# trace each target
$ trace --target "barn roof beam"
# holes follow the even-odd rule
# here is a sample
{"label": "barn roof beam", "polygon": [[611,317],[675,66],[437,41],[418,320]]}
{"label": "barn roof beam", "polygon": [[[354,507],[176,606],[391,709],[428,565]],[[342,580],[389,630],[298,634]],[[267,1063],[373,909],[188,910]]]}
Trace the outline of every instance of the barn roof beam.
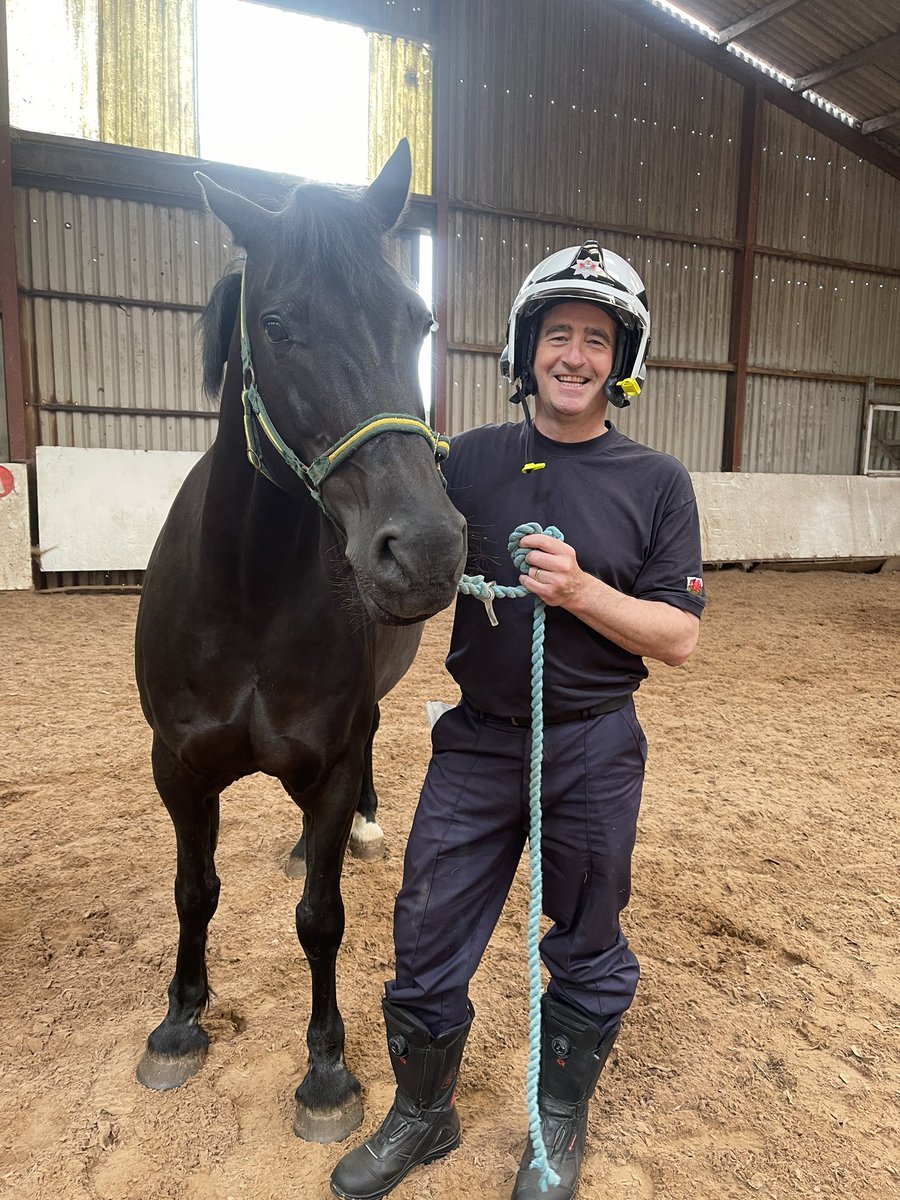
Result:
{"label": "barn roof beam", "polygon": [[718,31],[715,40],[718,45],[726,45],[747,32],[771,20],[785,12],[799,5],[804,0],[772,0],[772,2],[756,12],[750,14],[722,30]]}
{"label": "barn roof beam", "polygon": [[893,110],[868,120],[863,121],[861,125],[861,132],[865,135],[871,134],[879,131],[892,125],[900,123],[900,107]]}
{"label": "barn roof beam", "polygon": [[801,92],[840,75],[847,73],[872,62],[886,57],[900,49],[900,30],[830,63],[815,71],[795,80],[790,86],[793,91]]}

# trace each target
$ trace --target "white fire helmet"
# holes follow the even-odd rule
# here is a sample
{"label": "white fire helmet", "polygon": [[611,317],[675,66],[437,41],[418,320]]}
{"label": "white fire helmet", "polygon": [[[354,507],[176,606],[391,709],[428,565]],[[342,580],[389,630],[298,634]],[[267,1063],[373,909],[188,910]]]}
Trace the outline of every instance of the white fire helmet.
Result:
{"label": "white fire helmet", "polygon": [[614,364],[604,390],[609,400],[616,407],[625,407],[639,394],[644,380],[650,341],[650,319],[643,281],[628,262],[610,250],[601,248],[595,240],[555,252],[538,264],[525,279],[511,309],[507,331],[507,344],[501,356],[501,372],[527,396],[536,390],[533,366],[537,334],[542,314],[548,305],[565,300],[579,300],[597,304],[615,320],[618,325]]}

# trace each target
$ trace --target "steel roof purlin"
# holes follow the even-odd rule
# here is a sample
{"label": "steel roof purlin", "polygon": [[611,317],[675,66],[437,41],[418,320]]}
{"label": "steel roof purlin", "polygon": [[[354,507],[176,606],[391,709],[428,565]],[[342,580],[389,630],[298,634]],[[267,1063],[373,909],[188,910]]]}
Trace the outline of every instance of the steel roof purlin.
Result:
{"label": "steel roof purlin", "polygon": [[900,48],[900,0],[872,0],[848,22],[846,0],[725,0],[629,0],[606,0],[608,4],[745,85],[761,80],[766,99],[896,177],[900,177],[900,71],[897,67]]}

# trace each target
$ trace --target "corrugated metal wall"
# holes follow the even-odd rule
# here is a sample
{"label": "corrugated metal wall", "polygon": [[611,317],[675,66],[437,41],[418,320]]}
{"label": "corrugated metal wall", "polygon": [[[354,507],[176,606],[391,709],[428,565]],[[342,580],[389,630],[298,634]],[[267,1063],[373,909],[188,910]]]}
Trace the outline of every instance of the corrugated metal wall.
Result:
{"label": "corrugated metal wall", "polygon": [[[771,105],[767,107],[761,168],[758,243],[774,249],[874,266],[824,264],[762,254],[756,256],[749,358],[750,366],[782,371],[780,376],[754,376],[748,386],[742,465],[749,471],[820,473],[854,473],[858,468],[865,407],[865,377],[898,377],[900,364],[900,183]],[[792,379],[791,372],[856,377],[851,381]]]}
{"label": "corrugated metal wall", "polygon": [[785,250],[900,268],[900,182],[776,107],[766,106],[763,155],[761,166],[761,204],[757,234],[760,244]]}
{"label": "corrugated metal wall", "polygon": [[[507,419],[506,388],[497,375],[497,358],[511,301],[524,276],[545,254],[593,234],[632,262],[646,280],[654,323],[651,365],[644,394],[616,420],[623,430],[681,458],[691,470],[716,470],[721,462],[732,281],[735,251],[742,91],[738,85],[602,4],[543,0],[463,0],[455,5],[449,52],[451,143],[449,267],[448,427],[452,433],[485,420]],[[900,183],[806,126],[766,104],[756,237],[756,255],[742,467],[750,471],[854,472],[858,458],[865,376],[900,377]],[[852,377],[849,382],[796,378],[797,374]],[[818,256],[838,263],[803,262],[794,256]]]}
{"label": "corrugated metal wall", "polygon": [[[148,449],[203,449],[211,443],[216,423],[199,394],[199,346],[193,332],[200,311],[231,254],[218,221],[201,211],[62,192],[18,188],[16,192],[17,255],[22,305],[23,339],[33,348],[25,369],[26,402],[36,407],[39,417],[39,442],[46,445]],[[203,414],[192,417],[128,412],[137,409]],[[74,412],[56,406],[84,406],[118,411]]]}
{"label": "corrugated metal wall", "polygon": [[195,101],[194,0],[99,0],[99,52],[100,74],[99,105],[100,137],[103,141],[188,155],[197,154],[196,106]]}
{"label": "corrugated metal wall", "polygon": [[751,376],[749,380],[744,437],[744,461],[746,469],[785,473],[856,474],[864,406],[864,386],[860,384],[785,379],[781,377]]}
{"label": "corrugated metal wall", "polygon": [[592,0],[459,0],[455,3],[451,48],[453,121],[451,198],[479,202],[503,210],[535,212],[616,225],[630,225],[726,239],[733,233],[740,89],[734,82]]}
{"label": "corrugated metal wall", "polygon": [[409,138],[413,160],[412,193],[430,196],[432,189],[432,146],[433,64],[430,50],[422,44],[383,34],[369,33],[369,109],[368,172],[370,180],[375,178],[403,136]]}
{"label": "corrugated metal wall", "polygon": [[[660,369],[649,374],[646,389],[630,412],[615,415],[622,429],[678,456],[693,470],[717,469],[720,463],[733,251],[727,244],[733,237],[741,90],[732,82],[598,4],[466,0],[452,34],[453,133],[449,239],[451,314],[448,356],[448,426],[452,433],[487,419],[509,419],[508,386],[499,384],[496,353],[504,337],[509,306],[525,274],[546,254],[594,235],[630,261],[645,279],[654,314],[653,357],[667,362],[720,364],[722,370]],[[468,211],[466,203],[539,216],[543,219]]]}

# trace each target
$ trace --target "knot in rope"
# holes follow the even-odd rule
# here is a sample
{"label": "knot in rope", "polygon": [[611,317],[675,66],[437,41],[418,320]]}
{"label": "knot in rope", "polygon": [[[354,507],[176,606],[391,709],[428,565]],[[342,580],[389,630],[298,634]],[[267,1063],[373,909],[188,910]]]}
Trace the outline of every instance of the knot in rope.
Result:
{"label": "knot in rope", "polygon": [[[542,1134],[538,1099],[541,1041],[541,985],[539,943],[539,928],[542,905],[541,804],[543,741],[543,671],[546,604],[539,597],[534,596],[531,660],[531,685],[532,731],[529,792],[530,815],[529,834],[529,855],[531,888],[528,927],[529,1002],[529,1061],[526,1080],[526,1098],[533,1157],[530,1165],[540,1172],[539,1186],[542,1193],[560,1183],[559,1176],[550,1165]],[[464,576],[457,587],[460,593],[474,596],[484,602],[492,626],[498,623],[493,611],[493,599],[498,598],[521,598],[529,593],[523,585],[511,587],[485,581],[484,575]],[[517,526],[509,536],[508,549],[520,574],[527,574],[527,550],[520,546],[521,539],[529,535],[543,533],[562,541],[564,537],[558,528],[531,522]]]}
{"label": "knot in rope", "polygon": [[[463,575],[458,584],[458,590],[460,594],[473,596],[485,604],[487,615],[493,627],[499,624],[493,609],[493,599],[521,598],[529,594],[526,588],[520,585],[500,585],[493,581],[486,581],[484,575]],[[517,526],[510,535],[508,541],[508,549],[520,574],[527,574],[528,568],[526,560],[528,551],[519,547],[520,540],[529,534],[542,533],[564,541],[564,535],[554,526],[549,526],[545,529],[538,523],[532,522]],[[535,597],[535,612],[545,610],[544,602]]]}

